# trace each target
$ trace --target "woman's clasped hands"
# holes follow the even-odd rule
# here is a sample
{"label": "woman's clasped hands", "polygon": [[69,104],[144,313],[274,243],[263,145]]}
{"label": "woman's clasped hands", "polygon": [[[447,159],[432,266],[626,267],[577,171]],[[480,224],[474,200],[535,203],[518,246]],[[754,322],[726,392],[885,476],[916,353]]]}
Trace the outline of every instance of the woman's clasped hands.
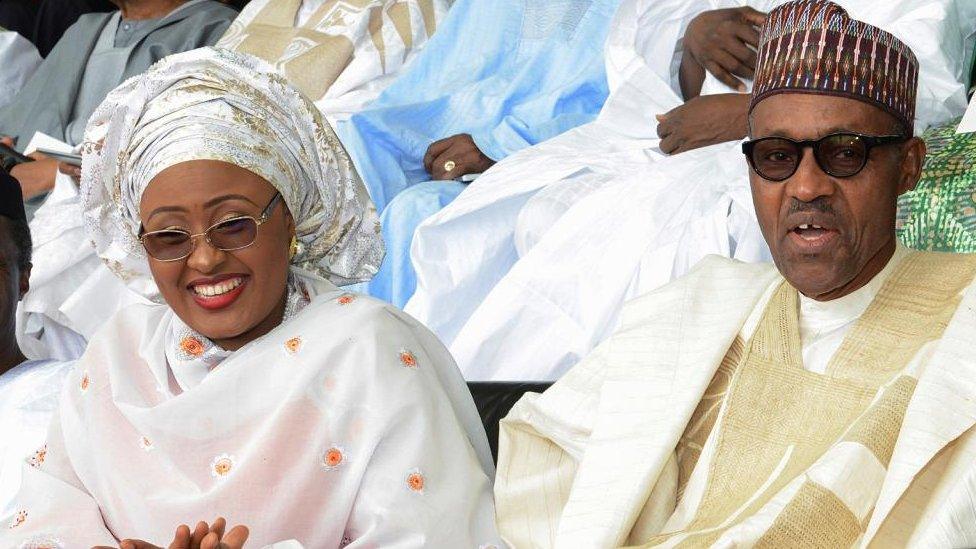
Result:
{"label": "woman's clasped hands", "polygon": [[[168,545],[166,549],[242,549],[249,536],[249,531],[246,526],[238,525],[226,532],[226,520],[218,517],[210,526],[204,521],[200,521],[192,531],[187,525],[180,525],[176,530],[173,541]],[[124,539],[119,544],[118,549],[165,549],[146,541],[134,539]],[[100,546],[92,549],[116,549],[110,547]]]}

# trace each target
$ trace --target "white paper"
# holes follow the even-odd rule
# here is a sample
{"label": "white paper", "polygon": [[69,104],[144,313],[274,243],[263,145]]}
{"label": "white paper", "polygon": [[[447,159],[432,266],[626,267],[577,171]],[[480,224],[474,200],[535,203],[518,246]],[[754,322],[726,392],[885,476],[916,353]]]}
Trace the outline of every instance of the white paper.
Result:
{"label": "white paper", "polygon": [[74,152],[74,148],[68,144],[41,132],[35,132],[29,143],[24,151],[24,154],[30,154],[37,151],[38,147],[53,151],[68,154]]}
{"label": "white paper", "polygon": [[957,133],[968,133],[976,131],[976,93],[970,101],[966,111],[957,129]]}

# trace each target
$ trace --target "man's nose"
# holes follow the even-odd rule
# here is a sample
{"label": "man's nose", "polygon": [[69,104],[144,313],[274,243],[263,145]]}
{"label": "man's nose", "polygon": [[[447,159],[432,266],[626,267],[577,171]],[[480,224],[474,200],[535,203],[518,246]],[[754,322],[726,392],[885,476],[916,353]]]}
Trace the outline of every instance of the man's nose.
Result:
{"label": "man's nose", "polygon": [[812,202],[818,198],[831,196],[835,189],[835,182],[832,177],[821,169],[816,160],[813,149],[807,148],[801,158],[800,163],[795,173],[785,182],[787,194],[801,202]]}

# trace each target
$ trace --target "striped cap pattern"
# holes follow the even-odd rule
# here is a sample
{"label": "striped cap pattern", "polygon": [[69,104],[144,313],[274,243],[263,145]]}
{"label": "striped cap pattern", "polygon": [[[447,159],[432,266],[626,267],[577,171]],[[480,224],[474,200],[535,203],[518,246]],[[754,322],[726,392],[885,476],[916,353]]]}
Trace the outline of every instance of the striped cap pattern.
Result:
{"label": "striped cap pattern", "polygon": [[897,118],[909,134],[913,131],[918,75],[918,61],[909,47],[888,32],[851,18],[843,8],[828,0],[793,0],[772,10],[760,31],[757,66],[750,111],[765,98],[782,93],[806,93],[843,96],[867,102],[883,109]]}

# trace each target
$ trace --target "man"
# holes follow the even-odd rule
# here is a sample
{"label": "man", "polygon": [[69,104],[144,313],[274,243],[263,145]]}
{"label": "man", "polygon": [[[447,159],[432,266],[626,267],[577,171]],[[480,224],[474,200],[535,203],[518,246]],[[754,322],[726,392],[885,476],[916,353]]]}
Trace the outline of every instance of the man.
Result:
{"label": "man", "polygon": [[543,395],[526,395],[503,421],[496,492],[500,530],[515,547],[716,546],[974,546],[976,537],[971,479],[976,472],[976,360],[972,352],[972,334],[976,333],[976,256],[911,252],[897,244],[895,232],[896,199],[917,182],[926,147],[912,134],[919,63],[909,48],[889,33],[850,18],[842,8],[827,0],[795,0],[772,10],[761,32],[746,154],[755,209],[776,266],[709,258],[689,275],[629,304],[619,331]]}
{"label": "man", "polygon": [[378,95],[423,48],[451,6],[447,0],[361,0],[357,2],[326,2],[322,0],[252,0],[243,10],[217,45],[257,56],[271,63],[320,108],[332,124],[360,110]]}
{"label": "man", "polygon": [[0,27],[0,66],[4,67],[4,77],[0,84],[0,107],[7,104],[25,84],[41,64],[42,60],[36,48],[24,37],[17,32]]}
{"label": "man", "polygon": [[[73,146],[81,143],[87,120],[108,93],[124,80],[143,71],[156,61],[169,54],[197,48],[215,43],[237,15],[233,9],[213,0],[117,0],[118,12],[84,14],[66,33],[10,104],[0,110],[0,134],[8,136],[5,141],[23,150],[37,131]],[[36,161],[18,165],[11,172],[20,181],[27,199],[45,193],[53,187],[58,168],[56,160],[35,154]]]}
{"label": "man", "polygon": [[[732,93],[742,81],[723,82],[709,72],[701,87],[701,96],[682,102],[681,61],[707,64],[722,75],[711,59],[726,59],[729,72],[738,70],[735,54],[750,50],[756,13],[740,6],[742,1],[713,2],[719,11],[703,13],[700,1],[662,0],[654,2],[629,2],[633,30],[628,40],[608,45],[607,66],[614,88],[597,121],[499,162],[447,208],[418,227],[411,257],[417,271],[417,293],[405,309],[432,329],[447,344],[469,380],[555,380],[611,334],[618,324],[623,303],[685,274],[706,255],[716,254],[751,262],[771,260],[757,224],[738,140],[745,136],[748,95]],[[919,129],[960,116],[965,108],[967,83],[961,69],[972,55],[976,3],[959,0],[899,0],[895,2],[840,1],[854,16],[893,31],[921,54],[924,67],[917,120]],[[749,7],[765,12],[786,0],[748,0]],[[932,11],[959,13],[959,17],[931,18]]]}
{"label": "man", "polygon": [[32,32],[29,36],[43,58],[48,55],[70,26],[74,24],[80,16],[89,13],[101,13],[113,11],[117,8],[108,0],[35,0],[37,12]]}
{"label": "man", "polygon": [[603,59],[603,45],[620,0],[571,0],[556,2],[517,0],[462,0],[455,2],[438,31],[414,62],[365,110],[336,125],[338,135],[350,153],[380,212],[387,253],[379,273],[369,284],[369,294],[402,306],[413,292],[414,279],[408,250],[417,224],[456,198],[467,186],[460,178],[483,172],[500,159],[594,119],[607,97],[607,82]]}
{"label": "man", "polygon": [[20,472],[24,462],[37,452],[43,452],[42,446],[50,416],[56,408],[61,384],[72,366],[71,362],[30,361],[25,358],[15,339],[15,315],[17,303],[28,290],[31,265],[31,240],[19,185],[12,177],[0,171],[0,516],[8,516],[12,510],[9,505],[20,484]]}

